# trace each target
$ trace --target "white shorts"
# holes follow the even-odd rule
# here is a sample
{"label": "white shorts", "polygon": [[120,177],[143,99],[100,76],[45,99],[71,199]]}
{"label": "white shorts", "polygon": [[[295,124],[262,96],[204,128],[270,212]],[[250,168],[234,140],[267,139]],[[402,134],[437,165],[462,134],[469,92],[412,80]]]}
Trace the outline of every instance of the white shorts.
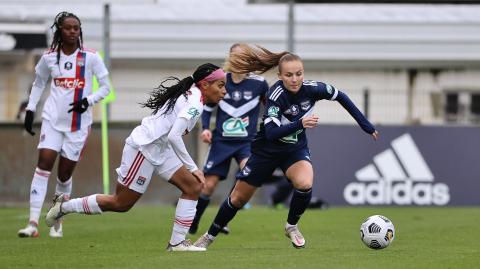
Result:
{"label": "white shorts", "polygon": [[118,176],[117,180],[121,184],[132,190],[143,194],[146,190],[150,182],[154,169],[161,178],[167,181],[170,180],[173,175],[183,164],[178,158],[171,148],[169,148],[163,153],[164,161],[161,165],[154,165],[144,157],[139,150],[127,144],[125,144],[122,155],[122,158],[120,167],[116,169]]}
{"label": "white shorts", "polygon": [[88,137],[90,133],[90,126],[80,129],[74,132],[64,132],[54,129],[49,121],[44,119],[42,122],[39,143],[37,148],[41,149],[45,148],[60,152],[61,156],[73,161],[79,161],[80,158]]}

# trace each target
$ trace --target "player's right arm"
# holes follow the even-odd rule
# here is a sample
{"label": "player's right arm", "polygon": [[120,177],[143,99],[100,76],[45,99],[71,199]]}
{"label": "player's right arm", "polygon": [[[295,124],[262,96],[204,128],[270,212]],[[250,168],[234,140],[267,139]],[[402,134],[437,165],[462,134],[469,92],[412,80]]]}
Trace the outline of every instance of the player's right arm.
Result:
{"label": "player's right arm", "polygon": [[47,63],[43,55],[35,68],[35,79],[32,85],[31,92],[30,90],[29,100],[26,109],[26,113],[24,121],[24,126],[25,130],[33,136],[35,133],[32,129],[34,117],[34,113],[36,110],[37,105],[44,90],[48,81],[49,75],[50,75]]}

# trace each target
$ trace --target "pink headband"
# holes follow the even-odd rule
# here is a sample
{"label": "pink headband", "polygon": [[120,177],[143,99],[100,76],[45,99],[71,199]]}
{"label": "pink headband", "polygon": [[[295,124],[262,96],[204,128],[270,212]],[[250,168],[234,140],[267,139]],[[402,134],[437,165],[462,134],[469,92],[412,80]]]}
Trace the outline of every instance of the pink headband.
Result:
{"label": "pink headband", "polygon": [[202,81],[213,81],[217,80],[226,76],[226,73],[220,68],[219,68],[203,79],[198,83],[200,83]]}

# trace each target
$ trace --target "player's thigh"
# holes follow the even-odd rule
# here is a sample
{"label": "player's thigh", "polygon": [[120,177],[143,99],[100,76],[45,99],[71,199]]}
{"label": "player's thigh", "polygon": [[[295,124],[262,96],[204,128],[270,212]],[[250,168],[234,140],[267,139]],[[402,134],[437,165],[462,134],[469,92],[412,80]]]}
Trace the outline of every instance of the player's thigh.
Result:
{"label": "player's thigh", "polygon": [[299,160],[288,167],[285,173],[287,177],[292,183],[295,188],[303,190],[311,188],[313,183],[313,169],[312,165],[309,161],[303,160]]}
{"label": "player's thigh", "polygon": [[117,168],[116,171],[118,175],[117,179],[118,183],[126,187],[126,188],[142,194],[146,191],[151,180],[152,175],[155,167],[151,162],[147,160],[139,150],[127,144],[126,143],[123,150],[122,157],[120,167]]}
{"label": "player's thigh", "polygon": [[61,149],[61,156],[72,161],[78,162],[80,159],[90,133],[90,126],[86,126],[74,132],[63,132],[64,138]]}
{"label": "player's thigh", "polygon": [[251,154],[251,149],[250,142],[247,143],[243,143],[236,152],[234,156],[238,164],[240,169],[242,170]]}
{"label": "player's thigh", "polygon": [[39,157],[37,166],[43,170],[51,171],[53,167],[55,161],[58,154],[61,150],[64,138],[62,132],[59,131],[53,128],[48,120],[43,120],[42,123],[38,146],[37,147],[39,150]]}

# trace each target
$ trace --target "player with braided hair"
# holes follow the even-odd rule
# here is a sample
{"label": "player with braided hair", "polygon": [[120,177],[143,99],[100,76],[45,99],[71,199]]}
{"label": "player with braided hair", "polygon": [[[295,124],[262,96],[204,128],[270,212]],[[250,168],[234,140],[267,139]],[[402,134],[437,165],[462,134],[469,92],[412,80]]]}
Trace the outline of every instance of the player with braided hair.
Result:
{"label": "player with braided hair", "polygon": [[[60,152],[57,176],[56,193],[70,196],[72,188],[72,174],[86,142],[92,120],[92,111],[90,107],[108,95],[110,88],[108,80],[108,72],[100,56],[96,52],[83,48],[81,21],[74,13],[62,12],[57,15],[51,28],[54,32],[53,39],[49,50],[44,53],[35,68],[35,76],[28,102],[24,124],[25,130],[33,136],[35,133],[32,128],[36,107],[45,88],[49,77],[51,77],[51,90],[43,109],[40,139],[38,146],[39,156],[30,189],[30,218],[27,227],[18,231],[20,237],[38,237],[38,221],[46,194],[49,175]],[[63,237],[63,232],[61,220],[50,230],[50,237]],[[99,84],[98,92],[92,93],[92,79],[95,74]]]}
{"label": "player with braided hair", "polygon": [[115,194],[109,195],[96,194],[80,198],[68,200],[62,195],[57,197],[53,206],[47,214],[46,220],[48,227],[53,225],[67,213],[94,214],[100,214],[106,211],[125,212],[132,208],[146,190],[149,184],[154,171],[163,179],[180,189],[182,193],[177,204],[171,238],[167,246],[167,251],[202,251],[206,249],[193,246],[186,236],[195,215],[198,198],[205,182],[204,174],[196,165],[187,151],[182,139],[182,135],[188,134],[194,127],[202,112],[205,103],[216,104],[226,95],[225,84],[225,74],[223,70],[212,64],[208,63],[199,66],[192,75],[182,79],[168,77],[155,90],[143,106],[153,110],[152,115],[144,118],[140,126],[135,128],[125,142],[120,167],[116,170],[118,174],[117,183]]}

